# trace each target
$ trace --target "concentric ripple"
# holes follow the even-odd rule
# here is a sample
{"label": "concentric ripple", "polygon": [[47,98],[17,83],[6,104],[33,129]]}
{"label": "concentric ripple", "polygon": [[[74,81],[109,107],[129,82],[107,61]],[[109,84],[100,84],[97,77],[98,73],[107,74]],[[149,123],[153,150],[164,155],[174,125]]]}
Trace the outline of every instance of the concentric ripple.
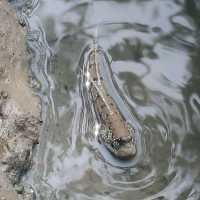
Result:
{"label": "concentric ripple", "polygon": [[[137,156],[131,161],[121,161],[113,157],[110,152],[106,149],[104,145],[97,142],[98,138],[98,130],[95,130],[98,124],[94,110],[92,109],[93,103],[89,97],[87,82],[88,83],[87,77],[88,73],[87,70],[89,55],[93,47],[93,44],[86,46],[83,52],[82,56],[81,56],[79,65],[80,69],[80,92],[82,99],[82,111],[83,115],[81,118],[80,125],[78,125],[83,128],[81,128],[80,133],[85,137],[87,133],[91,139],[91,146],[98,149],[102,155],[103,159],[108,163],[115,166],[122,167],[130,167],[134,165],[139,159],[142,155],[141,139],[140,137],[141,127],[135,118],[131,113],[126,102],[122,98],[117,90],[117,83],[113,80],[113,76],[112,71],[110,65],[109,56],[101,48],[101,52],[99,55],[100,68],[99,69],[105,81],[105,85],[108,89],[109,93],[118,105],[120,109],[119,111],[122,113],[126,121],[134,127],[135,131],[134,135],[136,143],[137,151]],[[85,125],[85,124],[87,124],[87,129]]]}

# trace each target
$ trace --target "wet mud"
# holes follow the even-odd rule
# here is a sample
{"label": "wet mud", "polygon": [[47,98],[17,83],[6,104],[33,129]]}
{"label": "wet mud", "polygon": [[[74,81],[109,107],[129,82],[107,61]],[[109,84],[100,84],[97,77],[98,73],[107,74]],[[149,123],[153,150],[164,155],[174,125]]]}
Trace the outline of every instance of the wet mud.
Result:
{"label": "wet mud", "polygon": [[14,9],[11,8],[7,1],[1,0],[0,3],[0,79],[0,199],[9,200],[26,200],[33,199],[34,194],[30,187],[23,185],[22,178],[33,165],[32,159],[33,155],[33,150],[38,141],[40,129],[42,122],[40,116],[41,107],[39,98],[33,93],[32,82],[33,78],[28,68],[29,56],[27,52],[26,41],[26,28],[21,26]]}

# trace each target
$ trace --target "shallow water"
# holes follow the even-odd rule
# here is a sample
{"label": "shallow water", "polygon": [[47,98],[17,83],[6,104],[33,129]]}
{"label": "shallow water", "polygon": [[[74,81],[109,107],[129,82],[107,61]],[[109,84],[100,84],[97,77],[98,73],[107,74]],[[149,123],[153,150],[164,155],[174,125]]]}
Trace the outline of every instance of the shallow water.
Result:
{"label": "shallow water", "polygon": [[[35,166],[29,174],[26,181],[32,185],[37,195],[37,199],[60,199],[82,199],[165,200],[196,200],[200,199],[200,83],[200,44],[199,40],[200,22],[200,4],[198,0],[123,0],[108,1],[70,0],[42,0],[30,2],[29,10],[24,11],[32,32],[28,34],[28,45],[32,53],[31,68],[36,77],[41,83],[41,90],[36,92],[43,98],[43,117],[45,122],[38,147],[35,154]],[[97,37],[98,43],[107,53],[111,62],[111,66],[117,87],[116,99],[122,99],[126,102],[126,106],[121,108],[130,111],[137,125],[139,134],[137,142],[139,153],[135,160],[127,163],[116,160],[95,140],[94,131],[89,123],[93,117],[87,113],[82,100],[87,96],[81,96],[79,83],[80,77],[80,69],[83,65],[83,52],[86,46],[91,43]],[[20,11],[21,6],[20,1],[11,1]],[[35,9],[31,13],[31,7]]]}

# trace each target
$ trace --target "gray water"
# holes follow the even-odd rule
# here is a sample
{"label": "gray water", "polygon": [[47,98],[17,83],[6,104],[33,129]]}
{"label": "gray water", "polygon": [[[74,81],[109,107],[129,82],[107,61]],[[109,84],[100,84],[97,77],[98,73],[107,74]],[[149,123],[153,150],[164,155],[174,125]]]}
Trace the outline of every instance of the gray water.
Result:
{"label": "gray water", "polygon": [[[30,63],[33,74],[41,84],[41,90],[36,92],[42,97],[44,126],[40,138],[40,145],[36,148],[34,166],[25,181],[33,186],[38,200],[79,200],[105,200],[200,200],[200,194],[200,39],[200,1],[196,0],[81,0],[41,0],[39,1],[26,1],[27,4],[12,1],[15,6],[22,10],[29,25],[28,44],[32,57]],[[85,48],[96,36],[98,43],[107,53],[111,61],[111,65],[119,96],[127,102],[127,108],[131,113],[138,125],[139,138],[138,143],[139,153],[136,160],[127,163],[121,162],[113,158],[96,140],[92,130],[88,133],[84,133],[85,123],[93,116],[88,116],[83,120],[83,106],[82,99],[86,97],[80,95],[79,72],[82,65],[82,54]]]}

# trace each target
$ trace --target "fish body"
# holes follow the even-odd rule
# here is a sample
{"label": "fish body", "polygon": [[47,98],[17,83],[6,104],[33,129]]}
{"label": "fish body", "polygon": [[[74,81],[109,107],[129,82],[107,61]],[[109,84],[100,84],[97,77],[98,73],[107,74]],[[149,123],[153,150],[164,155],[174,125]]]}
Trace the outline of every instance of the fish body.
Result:
{"label": "fish body", "polygon": [[[106,86],[106,81],[102,74],[102,68],[109,64],[107,61],[105,66],[105,61],[108,60],[106,54],[103,49],[95,44],[92,48],[91,47],[87,56],[87,61],[85,67],[86,67],[85,72],[85,85],[87,89],[87,92],[97,120],[98,122],[98,128],[95,132],[98,137],[99,141],[104,144],[109,151],[115,156],[121,159],[128,159],[134,157],[136,154],[136,148],[134,134],[134,128],[126,121],[121,112],[117,104],[111,95],[110,95]],[[112,71],[109,72],[112,73]]]}

